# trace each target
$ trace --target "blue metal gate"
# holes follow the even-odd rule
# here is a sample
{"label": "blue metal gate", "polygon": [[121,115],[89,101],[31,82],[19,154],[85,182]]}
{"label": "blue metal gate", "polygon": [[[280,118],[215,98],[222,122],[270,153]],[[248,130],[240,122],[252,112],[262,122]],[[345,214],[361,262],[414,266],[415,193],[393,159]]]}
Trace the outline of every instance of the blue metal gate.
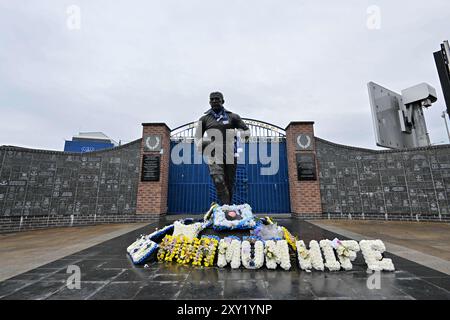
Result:
{"label": "blue metal gate", "polygon": [[[276,136],[279,149],[278,170],[270,175],[261,175],[261,169],[268,166],[251,158],[257,156],[261,142],[255,141],[257,145],[250,148],[248,143],[244,146],[245,154],[245,163],[237,165],[236,178],[232,202],[236,204],[249,203],[255,213],[290,213],[288,170],[285,138],[280,128],[274,127],[279,130],[275,132],[269,130],[274,128],[270,124],[250,119],[244,119],[252,130],[252,137],[269,136]],[[193,123],[175,129],[185,128],[174,135],[171,144],[171,152],[177,144],[183,144],[179,156],[191,159],[189,163],[176,164],[171,159],[169,169],[168,214],[198,214],[206,212],[212,201],[218,201],[215,188],[210,177],[207,164],[203,161],[195,164],[195,149],[192,141],[193,131]],[[182,150],[188,150],[191,155],[184,155]],[[259,130],[261,124],[265,125],[265,131]],[[271,144],[268,144],[268,153],[271,154]]]}

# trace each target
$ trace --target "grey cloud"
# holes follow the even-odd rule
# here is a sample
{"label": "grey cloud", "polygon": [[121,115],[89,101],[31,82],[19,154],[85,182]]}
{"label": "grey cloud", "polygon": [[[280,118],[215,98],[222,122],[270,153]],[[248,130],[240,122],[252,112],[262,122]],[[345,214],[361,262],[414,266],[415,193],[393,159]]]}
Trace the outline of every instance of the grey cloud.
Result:
{"label": "grey cloud", "polygon": [[[97,1],[4,1],[0,3],[0,119],[0,144],[21,145],[38,148],[63,149],[63,140],[80,131],[103,131],[116,140],[130,141],[140,137],[140,122],[165,121],[171,128],[195,120],[208,108],[208,93],[217,89],[224,92],[227,106],[244,117],[256,118],[284,126],[293,120],[315,120],[317,136],[336,142],[363,147],[375,148],[366,83],[372,80],[397,91],[420,82],[428,82],[439,90],[439,103],[425,113],[433,143],[446,139],[442,117],[443,100],[432,54],[443,40],[449,38],[450,4],[447,0],[413,1],[260,1],[192,1]],[[66,7],[73,4],[81,8],[81,31],[69,31],[66,26]],[[382,29],[371,31],[366,28],[367,6],[377,4],[382,12]]]}

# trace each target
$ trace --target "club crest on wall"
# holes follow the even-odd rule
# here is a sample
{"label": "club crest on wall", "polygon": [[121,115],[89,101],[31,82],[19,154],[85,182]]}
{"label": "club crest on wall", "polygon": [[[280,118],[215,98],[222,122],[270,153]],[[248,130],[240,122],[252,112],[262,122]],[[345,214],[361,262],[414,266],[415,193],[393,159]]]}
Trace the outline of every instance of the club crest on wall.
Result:
{"label": "club crest on wall", "polygon": [[144,151],[160,151],[161,149],[161,139],[162,141],[161,135],[149,135],[144,137]]}
{"label": "club crest on wall", "polygon": [[305,134],[301,133],[303,134],[298,134],[295,139],[296,146],[296,150],[313,150],[313,146],[312,141],[313,140],[312,135],[308,134]]}

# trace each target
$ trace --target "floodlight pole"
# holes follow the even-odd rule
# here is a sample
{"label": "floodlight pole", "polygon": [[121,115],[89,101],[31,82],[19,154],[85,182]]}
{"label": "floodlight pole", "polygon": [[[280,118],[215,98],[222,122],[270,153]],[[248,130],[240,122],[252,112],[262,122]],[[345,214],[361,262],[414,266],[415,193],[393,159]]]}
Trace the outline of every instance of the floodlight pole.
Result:
{"label": "floodlight pole", "polygon": [[450,134],[446,118],[446,111],[443,111],[441,116],[444,120],[445,125],[446,129],[449,142],[450,144]]}

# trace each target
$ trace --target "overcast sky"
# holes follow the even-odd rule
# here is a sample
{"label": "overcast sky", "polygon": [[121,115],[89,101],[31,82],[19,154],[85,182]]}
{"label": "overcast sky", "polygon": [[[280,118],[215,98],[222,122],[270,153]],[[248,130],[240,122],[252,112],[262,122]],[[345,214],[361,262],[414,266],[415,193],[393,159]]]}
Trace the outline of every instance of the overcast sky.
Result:
{"label": "overcast sky", "polygon": [[[381,0],[318,1],[232,0],[126,1],[0,0],[0,145],[13,145],[44,149],[63,150],[65,140],[82,131],[101,131],[117,141],[129,142],[141,137],[141,122],[165,122],[172,128],[197,119],[208,109],[209,92],[218,90],[224,93],[227,108],[243,117],[259,119],[284,127],[291,121],[315,120],[315,135],[334,142],[376,149],[366,83],[372,80],[395,91],[426,81],[437,89],[439,101],[425,113],[432,143],[448,142],[441,113],[445,106],[433,56],[442,41],[450,38],[450,0],[415,0],[403,1]],[[380,20],[372,20],[377,14],[367,8],[376,5],[380,10]],[[71,5],[80,9],[80,20],[76,14]]]}

